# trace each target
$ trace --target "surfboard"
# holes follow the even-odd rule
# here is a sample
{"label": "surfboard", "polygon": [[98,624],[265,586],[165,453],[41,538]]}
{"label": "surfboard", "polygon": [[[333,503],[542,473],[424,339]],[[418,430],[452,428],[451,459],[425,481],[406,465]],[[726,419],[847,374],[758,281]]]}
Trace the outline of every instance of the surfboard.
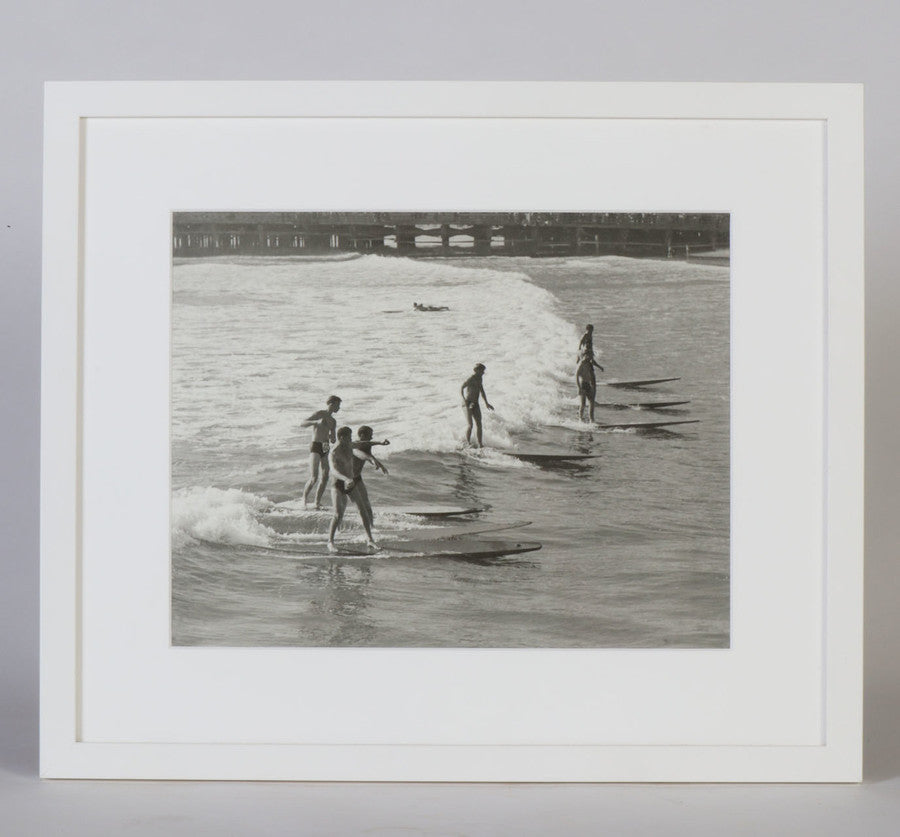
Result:
{"label": "surfboard", "polygon": [[596,403],[595,407],[607,409],[638,409],[645,410],[664,409],[689,404],[691,400],[683,400],[681,401],[643,402],[621,403]]}
{"label": "surfboard", "polygon": [[[453,537],[440,539],[415,539],[399,541],[380,541],[381,550],[375,552],[369,551],[363,543],[338,544],[338,552],[334,553],[328,552],[326,547],[320,546],[322,554],[339,557],[343,555],[368,556],[378,559],[394,557],[411,557],[418,556],[432,558],[480,559],[494,558],[540,550],[543,546],[539,542],[473,538],[469,537]],[[319,549],[315,549],[315,553],[319,555]]]}
{"label": "surfboard", "polygon": [[[400,541],[408,538],[417,540],[472,536],[473,535],[488,534],[522,528],[531,525],[532,521],[526,520],[489,522],[466,519],[445,518],[448,525],[436,525],[432,527],[409,530],[408,535],[392,533],[388,530],[388,538],[392,541]],[[270,520],[266,523],[285,539],[277,541],[272,547],[260,547],[264,548],[282,548],[290,550],[303,546],[290,538],[293,533],[283,519],[277,526],[273,525],[274,521]],[[377,508],[375,508],[377,531],[379,521]]]}
{"label": "surfboard", "polygon": [[692,420],[680,420],[660,422],[637,422],[615,423],[595,423],[596,429],[649,429],[666,427],[674,425],[680,425],[694,423],[699,423],[699,420],[694,419]]}
{"label": "surfboard", "polygon": [[487,511],[487,507],[468,507],[446,506],[434,504],[420,504],[407,506],[379,506],[377,510],[379,513],[394,514],[402,514],[419,517],[430,518],[446,518],[479,513]]}
{"label": "surfboard", "polygon": [[[484,542],[476,536],[483,534],[491,534],[530,526],[532,521],[515,521],[515,522],[486,525],[475,524],[462,526],[440,527],[429,530],[417,530],[410,532],[408,536],[401,534],[378,539],[380,544],[389,546],[395,551],[409,552],[426,551],[421,548],[423,544],[443,542],[471,541]],[[266,545],[258,544],[231,544],[197,538],[198,542],[211,546],[247,552],[273,552],[308,555],[331,555],[324,541],[305,543],[284,537]],[[363,554],[380,555],[369,551],[364,542],[357,541],[341,542],[339,537],[337,541],[343,551],[348,551],[353,554]],[[414,545],[415,549],[407,548],[407,544]]]}
{"label": "surfboard", "polygon": [[674,381],[680,380],[680,377],[670,377],[666,378],[624,381],[598,381],[597,386],[624,387],[639,387]]}
{"label": "surfboard", "polygon": [[506,455],[528,462],[535,464],[561,463],[566,462],[588,460],[588,459],[599,458],[600,454],[564,454],[566,453],[557,454],[522,453],[514,451],[501,451]]}

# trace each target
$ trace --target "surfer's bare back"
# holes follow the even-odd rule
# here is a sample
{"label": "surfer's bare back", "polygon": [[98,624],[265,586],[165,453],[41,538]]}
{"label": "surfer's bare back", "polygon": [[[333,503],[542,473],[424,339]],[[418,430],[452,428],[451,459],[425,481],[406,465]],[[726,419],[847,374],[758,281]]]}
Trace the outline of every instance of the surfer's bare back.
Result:
{"label": "surfer's bare back", "polygon": [[486,367],[480,363],[474,367],[474,373],[463,384],[460,390],[467,419],[466,441],[471,444],[471,434],[474,422],[476,429],[477,447],[483,447],[482,430],[482,416],[478,399],[483,397],[486,407],[493,412],[493,406],[489,403],[483,387],[483,377]]}
{"label": "surfer's bare back", "polygon": [[326,402],[326,409],[317,411],[302,422],[300,427],[312,427],[312,435],[309,447],[309,462],[310,476],[304,487],[302,504],[306,507],[310,493],[317,482],[319,483],[315,497],[315,509],[321,508],[321,500],[327,485],[329,472],[328,453],[329,446],[336,441],[336,420],[333,415],[340,410],[341,400],[337,395],[331,395]]}

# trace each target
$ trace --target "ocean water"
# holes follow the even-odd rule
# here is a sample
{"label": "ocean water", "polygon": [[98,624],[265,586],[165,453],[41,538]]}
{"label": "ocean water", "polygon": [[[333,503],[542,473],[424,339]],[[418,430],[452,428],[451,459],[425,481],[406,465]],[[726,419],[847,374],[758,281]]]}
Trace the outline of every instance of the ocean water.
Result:
{"label": "ocean water", "polygon": [[[174,265],[172,400],[172,640],[175,645],[465,647],[727,647],[729,635],[729,270],[723,266],[618,257],[539,259],[501,257],[437,259],[364,256],[328,259],[276,258],[190,259]],[[308,432],[298,425],[333,393],[344,399],[337,424],[370,425],[392,444],[375,450],[391,472],[387,477],[366,467],[366,482],[375,511],[377,537],[429,535],[530,520],[530,525],[483,536],[541,542],[542,550],[479,562],[422,556],[323,557],[330,512],[302,512],[294,505],[308,476]],[[598,402],[692,400],[689,405],[664,411],[598,409],[598,422],[697,419],[701,422],[652,432],[590,430],[579,422],[573,367],[579,335],[591,321],[604,380],[679,376],[680,380],[638,391],[598,386]],[[496,412],[483,411],[486,450],[479,455],[462,447],[465,425],[458,389],[478,361],[487,366],[483,385]],[[484,507],[472,522],[430,522],[385,510],[426,503]],[[538,466],[506,456],[504,451],[594,454],[585,461]],[[364,534],[352,503],[337,539],[355,543]],[[417,313],[412,302],[448,306],[450,311]]]}

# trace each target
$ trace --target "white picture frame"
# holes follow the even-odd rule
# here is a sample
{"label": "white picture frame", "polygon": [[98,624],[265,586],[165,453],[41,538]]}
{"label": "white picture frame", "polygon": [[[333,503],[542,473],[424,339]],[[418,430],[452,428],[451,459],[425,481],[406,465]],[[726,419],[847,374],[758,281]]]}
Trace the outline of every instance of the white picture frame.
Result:
{"label": "white picture frame", "polygon": [[[862,779],[863,290],[862,91],[859,85],[506,83],[48,83],[45,106],[41,516],[41,776],[56,778],[414,781],[629,781],[852,782]],[[748,201],[815,203],[806,258],[795,265],[815,278],[783,305],[789,312],[814,299],[816,339],[798,349],[794,368],[814,384],[779,402],[780,422],[765,421],[755,442],[739,431],[734,455],[783,461],[771,490],[812,479],[808,513],[781,519],[769,534],[787,543],[804,526],[802,555],[785,563],[783,596],[773,580],[752,575],[754,550],[763,566],[766,523],[751,522],[758,509],[737,501],[743,479],[760,491],[768,475],[732,468],[732,548],[742,555],[731,576],[739,628],[730,649],[710,651],[541,651],[539,657],[498,649],[451,650],[406,649],[400,662],[386,649],[352,649],[355,670],[400,672],[383,691],[403,708],[364,740],[339,735],[341,718],[324,719],[323,733],[281,724],[275,709],[269,727],[244,720],[269,714],[268,700],[281,690],[303,691],[302,666],[311,666],[337,694],[355,688],[345,649],[204,649],[257,688],[224,690],[202,723],[199,714],[181,716],[167,696],[192,693],[206,659],[166,645],[169,604],[156,583],[168,574],[165,519],[146,517],[148,550],[113,578],[97,568],[111,566],[108,542],[85,522],[85,473],[121,490],[111,463],[129,443],[140,456],[141,433],[129,428],[130,440],[84,440],[86,409],[110,413],[116,404],[85,390],[85,371],[101,351],[120,354],[155,387],[152,369],[167,368],[168,332],[154,320],[150,344],[129,335],[129,307],[116,313],[123,321],[100,340],[97,313],[121,302],[97,298],[93,270],[144,271],[141,257],[104,267],[96,260],[90,212],[106,198],[90,144],[99,142],[114,172],[117,147],[160,146],[154,131],[173,129],[166,152],[189,151],[191,130],[208,130],[212,119],[259,128],[242,145],[265,135],[286,156],[282,127],[332,119],[340,132],[353,121],[389,120],[398,132],[422,119],[451,124],[512,120],[526,133],[538,122],[565,137],[566,124],[605,119],[647,138],[645,151],[664,160],[669,148],[652,130],[701,126],[710,144],[732,142],[734,155],[752,148],[762,128],[777,151],[781,130],[812,150],[814,190],[802,195],[788,175],[807,155],[794,151],[771,176],[766,195]],[[471,695],[490,670],[536,671],[542,687],[496,708],[487,694],[410,715],[408,666],[427,672],[450,671]],[[212,208],[295,210],[278,191],[274,167],[239,194],[227,175],[179,183],[170,211]],[[775,366],[793,350],[790,325],[775,317],[767,332],[740,338],[740,316],[762,317],[772,301],[732,296],[733,354],[737,361],[754,354]],[[667,717],[665,707],[695,685],[692,653],[714,681],[726,667],[735,679],[717,700],[729,702],[743,681],[746,694],[701,735],[709,690]],[[629,677],[644,699],[622,709],[618,735],[599,740],[584,721],[611,707],[596,695]],[[617,209],[672,210],[673,192],[632,166],[631,195]],[[732,367],[733,431],[762,415],[741,393],[762,382],[740,361]],[[791,451],[790,431],[813,437],[818,455],[799,464],[780,455]],[[146,422],[167,433],[168,405],[158,398]],[[562,707],[572,726],[547,721],[549,706]],[[148,186],[167,163],[164,154],[143,175]],[[733,246],[733,272],[740,264],[761,265]],[[396,196],[381,193],[385,206],[411,199],[400,187]],[[115,613],[128,619],[128,630],[108,630]],[[171,255],[166,215],[159,252]],[[506,196],[484,194],[480,201],[506,206]],[[133,211],[154,199],[132,192]],[[348,201],[355,187],[344,183],[336,200]],[[152,272],[168,295],[169,273]],[[104,661],[115,659],[128,670],[104,670]],[[802,605],[790,597],[794,588],[808,593]],[[732,205],[703,206],[704,211],[733,211]]]}

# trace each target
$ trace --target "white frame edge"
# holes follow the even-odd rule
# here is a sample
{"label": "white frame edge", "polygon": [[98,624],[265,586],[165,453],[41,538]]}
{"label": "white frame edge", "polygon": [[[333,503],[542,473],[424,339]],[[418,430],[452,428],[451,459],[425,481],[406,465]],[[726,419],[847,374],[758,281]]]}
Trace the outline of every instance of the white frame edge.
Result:
{"label": "white frame edge", "polygon": [[[41,495],[41,776],[59,778],[93,778],[408,781],[576,781],[854,782],[862,779],[863,503],[864,292],[862,86],[831,84],[708,84],[273,82],[55,82],[45,87]],[[95,117],[338,117],[342,116],[738,119],[820,119],[826,126],[826,488],[825,671],[823,682],[825,733],[823,746],[674,746],[370,746],[84,743],[79,730],[80,565],[81,263],[83,119]]]}

